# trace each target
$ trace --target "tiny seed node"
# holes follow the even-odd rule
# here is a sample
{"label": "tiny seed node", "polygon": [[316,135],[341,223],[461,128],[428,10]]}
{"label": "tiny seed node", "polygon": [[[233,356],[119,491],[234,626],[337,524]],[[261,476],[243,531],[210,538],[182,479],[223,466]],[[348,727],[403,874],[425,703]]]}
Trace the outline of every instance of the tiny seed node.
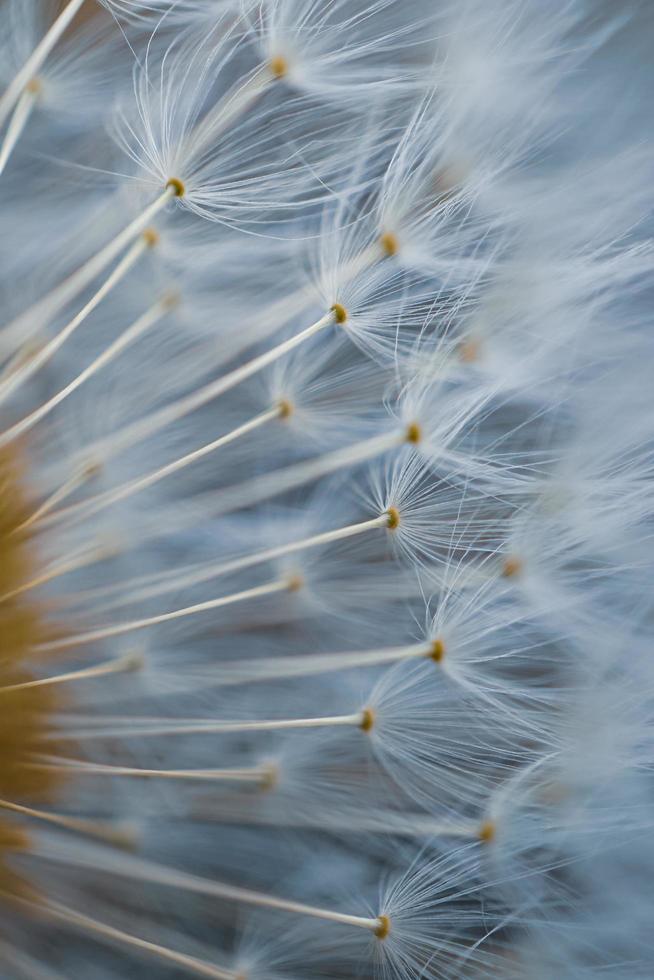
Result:
{"label": "tiny seed node", "polygon": [[167,311],[177,308],[181,302],[181,297],[179,293],[174,291],[169,291],[162,296],[162,304]]}
{"label": "tiny seed node", "polygon": [[145,664],[145,655],[140,651],[132,654],[127,657],[127,669],[133,671],[138,671],[144,668]]}
{"label": "tiny seed node", "polygon": [[401,520],[399,511],[396,507],[392,506],[387,509],[386,513],[387,517],[387,527],[393,530],[397,528],[400,524]]}
{"label": "tiny seed node", "polygon": [[184,196],[186,192],[184,182],[177,178],[172,178],[167,181],[166,185],[166,189],[170,189],[174,191],[174,196],[180,198]]}
{"label": "tiny seed node", "polygon": [[383,940],[390,934],[391,924],[390,918],[386,915],[381,915],[377,917],[378,925],[374,931],[374,935],[379,939]]}
{"label": "tiny seed node", "polygon": [[442,639],[438,638],[433,641],[429,654],[430,659],[437,663],[441,663],[445,655],[445,645]]}
{"label": "tiny seed node", "polygon": [[409,425],[406,430],[406,442],[413,444],[418,444],[422,438],[422,431],[420,425],[414,422]]}
{"label": "tiny seed node", "polygon": [[375,714],[372,708],[366,708],[362,710],[361,716],[360,729],[365,732],[370,732],[374,726],[375,722]]}
{"label": "tiny seed node", "polygon": [[380,237],[380,245],[385,255],[390,257],[396,255],[399,250],[399,242],[397,236],[391,232],[385,232]]}
{"label": "tiny seed node", "polygon": [[286,399],[283,399],[279,401],[277,408],[278,408],[279,418],[282,420],[286,420],[291,417],[294,411],[294,407],[292,402]]}
{"label": "tiny seed node", "polygon": [[41,92],[43,87],[42,82],[38,77],[34,77],[29,81],[25,87],[26,92],[32,95],[37,95]]}
{"label": "tiny seed node", "polygon": [[262,774],[261,785],[264,790],[271,790],[277,785],[279,774],[277,767],[272,764],[264,767],[264,770]]}
{"label": "tiny seed node", "polygon": [[280,79],[286,76],[288,72],[288,63],[285,57],[277,55],[270,59],[269,65],[269,69],[274,78]]}
{"label": "tiny seed node", "polygon": [[490,843],[494,839],[496,831],[494,823],[490,821],[486,821],[481,826],[478,833],[479,839],[482,843]]}
{"label": "tiny seed node", "polygon": [[142,844],[140,831],[133,827],[129,827],[117,832],[114,841],[117,846],[126,851],[136,852],[139,846]]}
{"label": "tiny seed node", "polygon": [[15,366],[20,366],[33,358],[42,350],[45,345],[43,341],[33,339],[26,342],[21,349]]}
{"label": "tiny seed node", "polygon": [[471,338],[459,344],[458,352],[460,361],[464,363],[473,363],[479,359],[480,351],[480,341]]}
{"label": "tiny seed node", "polygon": [[158,232],[153,228],[147,228],[142,232],[142,237],[147,247],[151,248],[156,247],[160,239]]}
{"label": "tiny seed node", "polygon": [[336,303],[331,306],[331,311],[334,315],[334,319],[337,324],[342,324],[346,322],[348,318],[348,314],[346,309],[341,303]]}
{"label": "tiny seed node", "polygon": [[85,464],[82,469],[82,477],[85,479],[92,479],[98,476],[102,470],[102,463],[97,460],[93,461],[90,461]]}
{"label": "tiny seed node", "polygon": [[522,571],[523,565],[521,559],[515,556],[510,556],[504,560],[502,568],[502,576],[506,578],[511,578],[517,576]]}
{"label": "tiny seed node", "polygon": [[288,581],[287,588],[289,592],[296,592],[302,589],[304,584],[303,578],[300,575],[296,575],[289,578]]}

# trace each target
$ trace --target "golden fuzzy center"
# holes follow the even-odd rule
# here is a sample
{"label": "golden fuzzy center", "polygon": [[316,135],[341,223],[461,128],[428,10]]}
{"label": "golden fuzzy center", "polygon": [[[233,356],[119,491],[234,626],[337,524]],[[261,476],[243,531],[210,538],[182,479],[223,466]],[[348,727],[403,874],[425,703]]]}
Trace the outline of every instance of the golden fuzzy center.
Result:
{"label": "golden fuzzy center", "polygon": [[[33,544],[27,532],[21,532],[20,527],[29,515],[23,482],[23,470],[19,453],[14,450],[0,452],[0,800],[21,805],[51,803],[59,777],[51,772],[32,769],[29,765],[30,756],[43,748],[44,737],[51,731],[50,719],[56,707],[52,688],[24,686],[34,679],[34,648],[49,635],[43,608],[23,586],[34,579]],[[11,853],[29,847],[28,832],[21,822],[8,813],[0,813],[0,890],[4,892],[23,892],[26,886],[11,868]]]}

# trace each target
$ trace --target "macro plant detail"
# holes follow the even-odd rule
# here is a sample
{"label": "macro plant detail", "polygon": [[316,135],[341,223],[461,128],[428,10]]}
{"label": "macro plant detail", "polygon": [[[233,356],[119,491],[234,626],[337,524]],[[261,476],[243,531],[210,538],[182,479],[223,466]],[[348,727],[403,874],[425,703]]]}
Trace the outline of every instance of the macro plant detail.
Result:
{"label": "macro plant detail", "polygon": [[653,12],[646,0],[260,0],[0,0],[0,976],[15,980],[208,977],[217,980],[592,980],[650,980],[654,970],[652,938],[654,703],[652,639],[654,409],[651,392]]}

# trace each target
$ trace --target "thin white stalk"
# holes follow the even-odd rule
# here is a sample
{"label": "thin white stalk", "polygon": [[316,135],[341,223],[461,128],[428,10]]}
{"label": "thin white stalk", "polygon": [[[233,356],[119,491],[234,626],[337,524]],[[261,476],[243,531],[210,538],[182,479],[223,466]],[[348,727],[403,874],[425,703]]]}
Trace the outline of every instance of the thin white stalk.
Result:
{"label": "thin white stalk", "polygon": [[250,433],[268,422],[281,417],[284,411],[283,406],[275,406],[213,441],[146,475],[127,482],[115,488],[84,501],[80,505],[84,510],[85,518],[96,514],[105,508],[128,498],[192,464],[206,456]]}
{"label": "thin white stalk", "polygon": [[30,117],[38,96],[38,86],[34,85],[27,87],[22,93],[18,101],[6,131],[4,139],[0,148],[0,175],[2,174],[21,135]]}
{"label": "thin white stalk", "polygon": [[89,548],[57,563],[44,571],[36,577],[25,582],[4,594],[0,598],[1,603],[39,587],[62,576],[89,566],[107,558],[112,552],[108,547],[98,546],[93,548]]}
{"label": "thin white stalk", "polygon": [[218,881],[208,879],[130,856],[129,860],[119,854],[88,853],[79,848],[64,847],[60,841],[40,841],[34,843],[31,852],[43,859],[80,867],[92,867],[94,871],[137,880],[230,902],[237,902],[252,906],[291,913],[364,929],[376,933],[384,923],[379,917],[366,917],[348,914],[310,905]]}
{"label": "thin white stalk", "polygon": [[40,903],[22,901],[33,910],[42,913],[67,925],[100,938],[147,954],[163,961],[210,980],[242,980],[242,974],[212,964],[199,958],[178,952],[165,946],[148,941],[93,919],[59,903],[51,901]]}
{"label": "thin white stalk", "polygon": [[139,576],[106,586],[82,591],[71,597],[71,605],[85,604],[109,596],[119,596],[95,606],[97,611],[109,611],[199,584],[245,568],[281,557],[302,550],[344,539],[375,527],[388,527],[388,515],[385,511],[378,518],[326,532],[227,561],[196,564],[179,569]]}
{"label": "thin white stalk", "polygon": [[[332,452],[279,469],[265,475],[255,477],[234,486],[214,492],[207,501],[209,506],[202,514],[216,516],[223,515],[263,502],[344,469],[367,462],[407,443],[406,430],[396,430],[363,440]],[[196,523],[198,511],[189,511],[188,515],[171,515],[167,530],[171,533],[177,533]]]}
{"label": "thin white stalk", "polygon": [[266,66],[262,66],[245,82],[237,85],[204,117],[200,126],[196,127],[195,131],[201,143],[205,142],[207,132],[213,142],[219,134],[224,132],[233,121],[248,110],[276,79]]}
{"label": "thin white stalk", "polygon": [[104,457],[114,455],[155,434],[168,425],[179,420],[230,390],[280,358],[328,326],[336,322],[334,311],[330,311],[315,322],[295,335],[228,373],[210,382],[197,390],[154,412],[132,425],[125,428],[118,436],[111,437],[94,448]]}
{"label": "thin white stalk", "polygon": [[297,586],[295,581],[287,578],[276,580],[267,584],[172,611],[155,616],[107,626],[94,630],[41,644],[36,648],[40,653],[72,648],[127,633],[136,631],[167,622],[252,599],[284,591],[293,591]]}
{"label": "thin white stalk", "polygon": [[163,770],[88,763],[72,759],[51,759],[47,758],[42,761],[24,764],[29,768],[41,771],[72,772],[78,775],[90,775],[129,778],[161,779],[170,780],[251,783],[266,785],[270,784],[273,774],[270,766],[262,766],[246,768],[181,770]]}
{"label": "thin white stalk", "polygon": [[[91,298],[73,318],[21,368],[15,371],[0,387],[0,403],[6,400],[12,393],[55,355],[55,354],[112,290],[127,274],[150,246],[149,238],[143,235],[132,245],[114,269]],[[0,438],[0,445],[5,444],[9,439],[6,431]],[[12,428],[10,439],[15,436]]]}
{"label": "thin white stalk", "polygon": [[[189,395],[126,428],[116,437],[110,437],[94,444],[89,451],[103,455],[116,453],[128,448],[207,403],[284,355],[327,326],[335,321],[335,313],[331,311],[309,327],[234,371],[211,382]],[[272,304],[254,323],[254,329],[247,336],[242,348],[246,348],[281,327],[294,317],[302,314],[315,300],[315,291],[310,288],[304,287]],[[378,242],[355,255],[340,271],[341,282],[346,283],[387,254]]]}
{"label": "thin white stalk", "polygon": [[0,127],[2,126],[26,87],[33,78],[37,75],[48,56],[83,5],[84,0],[69,0],[69,2],[56,19],[22,67],[14,77],[0,99]]}
{"label": "thin white stalk", "polygon": [[148,227],[154,218],[177,194],[176,188],[172,185],[165,188],[160,195],[139,214],[106,245],[66,279],[10,323],[0,330],[0,348],[3,353],[11,351],[23,341],[27,333],[36,328],[40,329],[98,277],[122,251]]}
{"label": "thin white stalk", "polygon": [[382,260],[389,255],[388,251],[377,241],[363,249],[355,255],[344,265],[340,271],[339,281],[348,283],[358,275],[366,271],[377,262]]}
{"label": "thin white stalk", "polygon": [[67,481],[55,491],[24,521],[14,529],[12,533],[18,533],[24,531],[35,523],[86,482],[97,472],[97,467],[92,464],[88,464],[76,470]]}
{"label": "thin white stalk", "polygon": [[[213,687],[224,687],[298,677],[307,677],[327,673],[376,667],[408,660],[434,659],[434,642],[424,641],[419,643],[369,650],[268,657],[219,662],[210,681]],[[108,723],[125,724],[125,718],[87,717],[81,718],[77,715],[62,720],[66,726],[83,722],[85,727],[92,728],[95,724],[104,725]]]}
{"label": "thin white stalk", "polygon": [[119,673],[132,672],[141,668],[143,664],[142,657],[136,654],[128,654],[123,656],[109,660],[97,665],[48,677],[0,687],[0,699],[4,693],[41,687],[55,686],[60,684],[96,678]]}
{"label": "thin white stalk", "polygon": [[351,808],[350,810],[340,807],[329,814],[321,810],[313,815],[303,812],[285,810],[282,816],[278,810],[255,809],[233,798],[218,801],[214,798],[209,806],[194,807],[194,815],[201,820],[219,823],[231,823],[235,821],[250,824],[283,826],[287,828],[319,829],[323,831],[369,834],[381,834],[409,838],[426,838],[445,837],[472,841],[480,839],[485,823],[471,820],[452,821],[436,819],[425,813],[377,809]]}
{"label": "thin white stalk", "polygon": [[37,342],[32,340],[25,343],[4,365],[0,374],[0,385],[16,371],[20,369],[25,364],[36,354],[43,344],[43,342]]}
{"label": "thin white stalk", "polygon": [[372,667],[413,659],[422,659],[430,657],[433,651],[433,643],[425,642],[402,646],[374,649],[374,650],[297,655],[224,662],[217,665],[216,669],[217,675],[215,683],[221,686],[235,685],[273,679],[310,676],[325,673]]}
{"label": "thin white stalk", "polygon": [[68,830],[98,839],[104,842],[123,847],[132,847],[136,841],[135,829],[128,826],[103,821],[73,817],[36,809],[0,799],[0,809],[5,810],[32,819],[62,827]]}
{"label": "thin white stalk", "polygon": [[[156,538],[164,526],[167,534],[179,533],[197,524],[199,513],[205,518],[223,515],[257,504],[348,467],[360,465],[408,442],[407,430],[393,431],[369,438],[321,456],[288,466],[197,498],[184,514],[173,512],[163,514],[153,529],[145,528],[138,538],[139,542]],[[50,513],[40,520],[42,527],[48,527],[63,521],[71,523],[86,519],[89,514],[84,500],[77,504]],[[129,542],[133,546],[138,539],[134,538]],[[92,507],[92,500],[87,504]]]}
{"label": "thin white stalk", "polygon": [[[67,729],[62,733],[53,733],[52,740],[61,741],[71,741],[113,738],[143,738],[173,735],[214,734],[284,731],[320,728],[343,727],[361,728],[366,723],[367,713],[361,710],[354,713],[345,715],[295,719],[235,721],[194,720],[168,721],[159,718],[159,724],[153,724],[152,720],[136,718],[124,719],[109,719],[112,723],[99,728]],[[101,724],[103,719],[96,720]]]}
{"label": "thin white stalk", "polygon": [[[170,297],[164,297],[156,303],[132,324],[107,348],[83,370],[65,387],[24,418],[0,434],[0,448],[27,432],[90,378],[107,365],[166,315],[175,303]],[[132,247],[133,252],[138,251],[136,258],[143,252],[142,241]],[[132,257],[131,264],[137,259]]]}
{"label": "thin white stalk", "polygon": [[[388,514],[384,513],[375,518],[322,533],[263,550],[222,563],[211,563],[198,569],[196,565],[190,572],[184,574],[168,575],[166,579],[140,589],[134,588],[134,582],[124,582],[122,591],[127,593],[118,600],[103,604],[98,611],[107,611],[144,601],[215,579],[227,574],[242,570],[295,553],[344,540],[375,529],[388,528]],[[89,596],[84,594],[79,599],[83,603],[88,600]]]}

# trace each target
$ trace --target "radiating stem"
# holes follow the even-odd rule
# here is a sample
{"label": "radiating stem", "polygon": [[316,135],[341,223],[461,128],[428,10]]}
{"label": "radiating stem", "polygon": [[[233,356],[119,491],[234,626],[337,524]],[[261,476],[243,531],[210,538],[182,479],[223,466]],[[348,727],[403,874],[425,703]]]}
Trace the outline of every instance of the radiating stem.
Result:
{"label": "radiating stem", "polygon": [[343,715],[293,719],[236,721],[219,721],[196,719],[167,721],[161,718],[158,725],[146,719],[133,718],[125,719],[116,719],[113,726],[75,730],[66,729],[63,733],[54,733],[52,738],[57,741],[87,741],[93,739],[136,737],[141,738],[173,735],[218,734],[285,731],[320,728],[345,727],[363,728],[369,715],[361,710],[354,713]]}
{"label": "radiating stem", "polygon": [[[215,674],[211,680],[212,686],[222,687],[298,677],[306,677],[328,673],[382,666],[408,660],[435,660],[436,641],[425,640],[421,642],[402,646],[382,647],[369,650],[325,653],[254,658],[220,662],[215,666]],[[95,724],[104,725],[108,722],[106,718],[74,716],[66,720],[66,724],[79,724],[81,720],[86,727],[92,728]],[[124,724],[125,718],[109,719],[117,724]]]}
{"label": "radiating stem", "polygon": [[214,141],[218,135],[226,130],[233,120],[245,113],[250,107],[280,76],[272,73],[267,66],[261,66],[244,82],[237,83],[216,105],[203,119],[201,124],[198,128],[198,134],[201,140],[205,131],[209,133]]}
{"label": "radiating stem", "polygon": [[94,448],[104,457],[105,454],[112,455],[130,447],[153,435],[169,424],[177,421],[235,387],[277,360],[328,326],[336,322],[336,313],[329,311],[310,326],[246,363],[172,403],[150,414],[143,419],[124,429],[119,435],[106,440],[106,446],[101,443]]}
{"label": "radiating stem", "polygon": [[0,174],[2,174],[21,135],[28,121],[37,99],[39,90],[38,84],[34,82],[23,91],[17,103],[13,114],[6,131],[4,139],[0,148]]}
{"label": "radiating stem", "polygon": [[59,903],[48,901],[43,903],[23,902],[34,910],[85,933],[89,933],[102,939],[145,953],[158,959],[210,980],[244,980],[243,974],[210,963],[200,959],[143,939],[93,919]]}
{"label": "radiating stem", "polygon": [[[406,432],[396,430],[369,438],[320,456],[305,460],[212,493],[207,512],[213,516],[223,515],[255,505],[354,465],[358,466],[391,450],[398,448],[407,443]],[[190,520],[194,523],[197,517],[190,514],[172,516],[168,531],[173,534],[185,530]]]}
{"label": "radiating stem", "polygon": [[48,652],[71,648],[147,628],[177,619],[188,617],[196,614],[283,591],[292,591],[297,588],[296,580],[287,578],[278,580],[230,595],[220,597],[155,616],[107,626],[95,630],[40,644],[37,649],[40,652]]}
{"label": "radiating stem", "polygon": [[[207,499],[208,504],[206,511],[201,509],[203,497],[195,498],[193,510],[186,514],[170,514],[165,517],[166,534],[178,533],[195,524],[198,511],[207,516],[224,515],[259,503],[353,465],[360,465],[410,441],[405,429],[388,432],[363,440],[332,452],[254,477],[239,484],[211,492]],[[86,501],[49,514],[41,522],[44,527],[57,523],[63,520],[78,521],[87,517]],[[89,501],[88,507],[92,507],[94,501]]]}
{"label": "radiating stem", "polygon": [[225,901],[237,902],[256,907],[291,913],[367,930],[377,934],[382,926],[381,917],[367,917],[352,915],[291,900],[225,883],[208,879],[130,856],[129,860],[119,854],[87,854],[76,849],[57,847],[55,842],[40,842],[32,848],[32,852],[44,859],[83,867],[89,864],[95,872],[103,871],[109,874],[168,887]]}
{"label": "radiating stem", "polygon": [[[164,581],[139,590],[130,588],[131,582],[124,583],[128,594],[122,601],[104,604],[103,610],[112,609],[157,597],[167,593],[189,587],[295,553],[348,539],[373,530],[389,527],[389,515],[385,512],[379,516],[366,521],[348,525],[250,554],[223,563],[212,563],[199,569],[174,577],[169,575]],[[82,603],[89,597],[81,596]]]}
{"label": "radiating stem", "polygon": [[310,676],[319,674],[371,667],[407,660],[428,658],[433,655],[433,643],[426,641],[419,643],[394,647],[383,647],[372,650],[269,657],[246,660],[224,662],[217,665],[217,683],[221,685],[248,683],[273,679]]}
{"label": "radiating stem", "polygon": [[25,365],[40,349],[44,343],[32,340],[25,343],[4,365],[0,374],[0,386],[14,373]]}
{"label": "radiating stem", "polygon": [[[339,315],[333,308],[317,321],[299,333],[233,371],[210,382],[196,391],[179,399],[174,403],[127,427],[118,435],[100,441],[91,447],[91,452],[111,455],[130,447],[169,424],[179,420],[225,392],[284,355],[330,324],[339,321]],[[250,325],[251,330],[246,336],[244,347],[251,346],[264,335],[268,335],[281,327],[294,317],[299,315],[315,302],[315,295],[312,289],[303,288],[274,303]],[[367,247],[349,261],[340,271],[340,281],[344,284],[390,253],[378,242]]]}
{"label": "radiating stem", "polygon": [[265,786],[270,784],[274,777],[271,767],[264,765],[252,768],[177,770],[151,769],[90,763],[72,759],[48,759],[25,764],[26,767],[40,771],[71,772],[77,775],[90,775],[115,777],[195,781],[253,783]]}
{"label": "radiating stem", "polygon": [[[164,297],[156,303],[129,327],[108,347],[84,369],[65,387],[28,415],[0,434],[0,448],[28,431],[89,379],[108,364],[160,320],[174,306],[174,298]],[[131,248],[137,258],[143,251],[143,239]],[[128,259],[127,255],[124,262]]]}
{"label": "radiating stem", "polygon": [[[11,374],[0,387],[0,403],[6,400],[16,388],[26,381],[39,369],[52,358],[61,347],[119,282],[125,277],[152,243],[151,237],[145,233],[132,245],[114,269],[91,298],[75,316],[21,368]],[[3,445],[17,434],[15,427],[0,435],[0,446]]]}
{"label": "radiating stem", "polygon": [[14,529],[12,533],[24,532],[52,510],[56,505],[64,500],[95,475],[98,469],[94,464],[88,464],[78,468],[65,483],[55,491],[24,521]]}
{"label": "radiating stem", "polygon": [[47,568],[38,575],[0,596],[0,603],[4,602],[41,586],[62,576],[89,566],[107,558],[111,553],[110,548],[99,546],[94,548],[88,548]]}
{"label": "radiating stem", "polygon": [[67,4],[22,67],[15,76],[0,99],[0,127],[2,126],[31,80],[36,76],[50,53],[81,8],[85,0],[70,0]]}
{"label": "radiating stem", "polygon": [[143,662],[141,656],[134,654],[127,655],[109,660],[95,666],[68,672],[53,676],[0,687],[0,699],[4,693],[40,687],[50,686],[91,679],[114,674],[135,671],[142,667]]}
{"label": "radiating stem", "polygon": [[36,809],[0,799],[0,809],[8,811],[24,817],[59,826],[65,829],[99,839],[104,842],[123,847],[132,847],[135,843],[135,833],[133,828],[103,821],[73,817]]}
{"label": "radiating stem", "polygon": [[124,249],[146,229],[153,219],[178,192],[172,183],[164,189],[161,194],[138,215],[106,245],[66,279],[0,331],[0,345],[3,353],[16,347],[23,341],[25,334],[36,326],[40,329],[96,279]]}
{"label": "radiating stem", "polygon": [[194,808],[193,814],[198,820],[225,824],[234,822],[259,825],[273,825],[288,828],[318,829],[324,832],[335,832],[366,835],[381,834],[411,839],[444,837],[470,841],[480,841],[487,824],[478,820],[440,820],[424,813],[373,807],[369,808],[353,807],[349,809],[341,806],[327,813],[318,808],[314,814],[305,811],[285,810],[282,817],[279,811],[256,808],[231,798],[219,804],[214,797],[211,802]]}
{"label": "radiating stem", "polygon": [[215,440],[146,475],[127,482],[113,489],[86,500],[70,508],[71,512],[77,505],[83,509],[86,518],[117,502],[124,500],[194,463],[208,455],[234,442],[270,421],[282,417],[285,410],[281,404],[258,415]]}

